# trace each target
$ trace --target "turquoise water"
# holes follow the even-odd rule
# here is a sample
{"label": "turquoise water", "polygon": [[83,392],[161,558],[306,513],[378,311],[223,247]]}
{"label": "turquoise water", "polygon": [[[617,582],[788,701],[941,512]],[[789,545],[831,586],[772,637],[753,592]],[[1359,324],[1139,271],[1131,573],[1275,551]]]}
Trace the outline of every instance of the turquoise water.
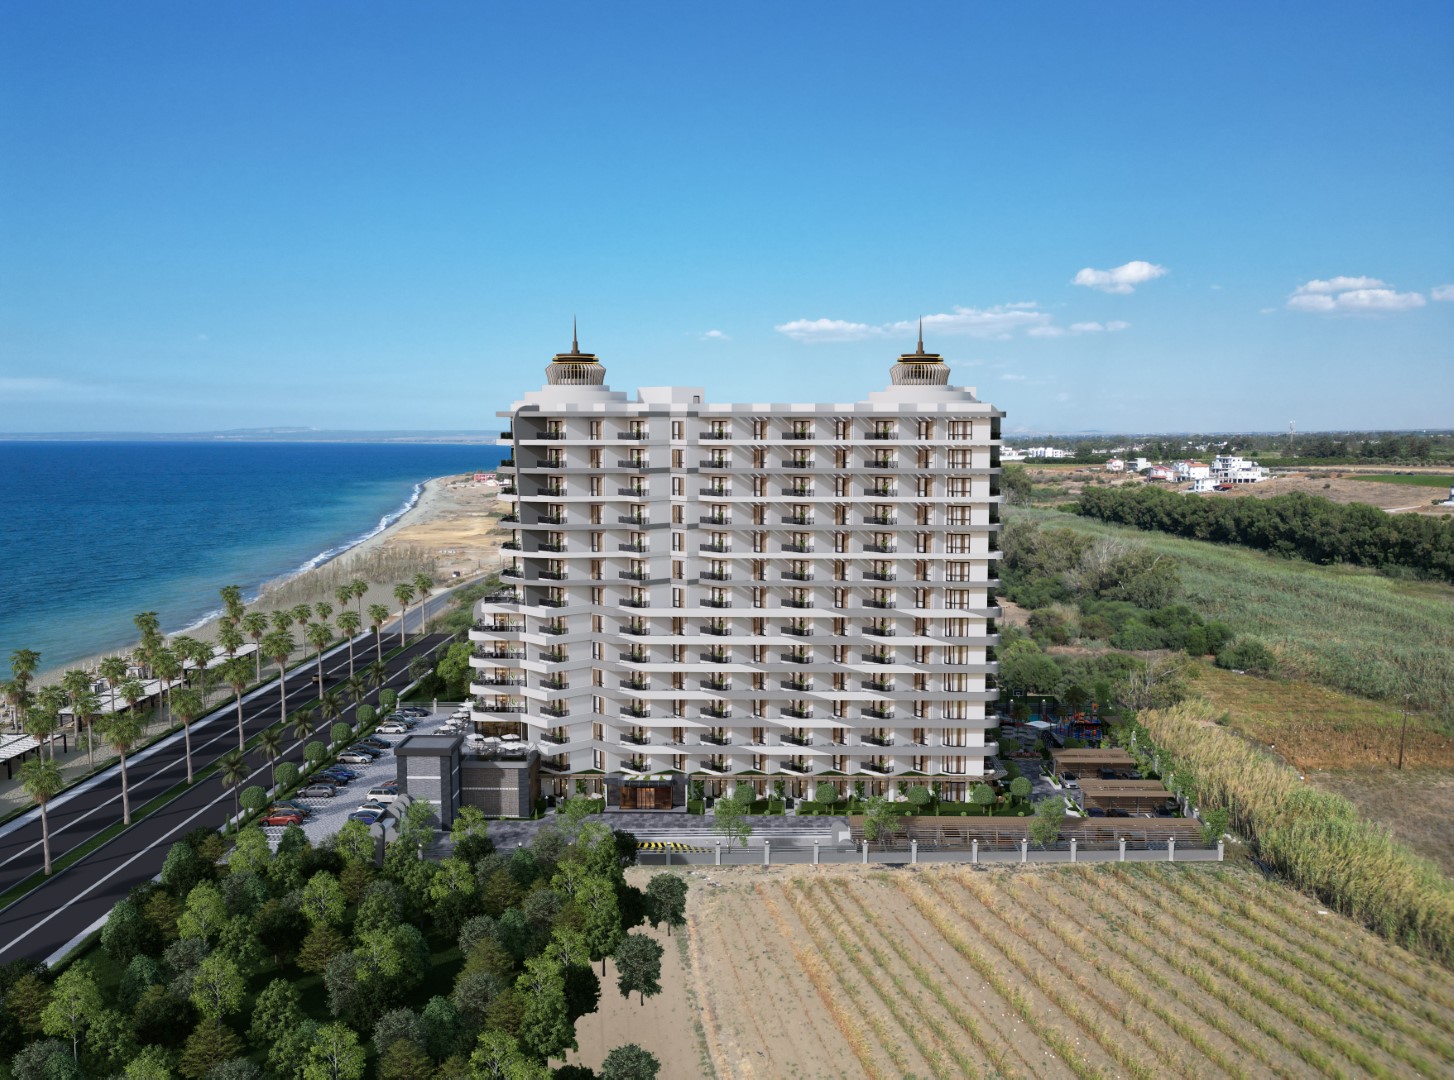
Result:
{"label": "turquoise water", "polygon": [[437,444],[200,443],[182,442],[0,442],[0,675],[14,648],[39,650],[43,671],[134,641],[133,615],[155,610],[168,633],[189,626],[217,609],[219,587],[238,583],[250,597],[262,583],[334,556],[394,519],[416,497],[418,485],[430,477],[495,467],[506,452],[501,447]]}

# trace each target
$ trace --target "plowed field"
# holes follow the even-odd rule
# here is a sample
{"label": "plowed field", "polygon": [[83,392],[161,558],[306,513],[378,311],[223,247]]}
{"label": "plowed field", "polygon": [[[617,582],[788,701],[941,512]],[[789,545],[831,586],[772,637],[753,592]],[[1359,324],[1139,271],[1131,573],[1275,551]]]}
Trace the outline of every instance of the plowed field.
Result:
{"label": "plowed field", "polygon": [[[1158,1077],[1454,1076],[1454,976],[1321,909],[1300,894],[1233,867],[1110,866],[976,870],[954,867],[881,870],[841,867],[714,870],[693,880],[689,908],[690,960],[709,1055],[718,1077]],[[701,1062],[681,1062],[685,1076],[700,1072]]]}

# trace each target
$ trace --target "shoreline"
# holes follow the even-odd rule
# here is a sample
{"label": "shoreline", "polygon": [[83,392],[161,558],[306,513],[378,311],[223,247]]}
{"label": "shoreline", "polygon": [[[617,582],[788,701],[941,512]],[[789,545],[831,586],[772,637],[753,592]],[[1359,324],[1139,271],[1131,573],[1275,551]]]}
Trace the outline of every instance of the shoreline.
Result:
{"label": "shoreline", "polygon": [[[418,545],[408,533],[433,531],[449,536],[452,520],[449,492],[458,485],[477,488],[494,503],[492,494],[484,487],[470,482],[471,473],[431,477],[417,483],[401,507],[382,516],[375,526],[350,541],[331,547],[307,560],[297,568],[263,582],[249,591],[245,603],[250,610],[269,610],[304,602],[303,593],[338,606],[331,594],[333,586],[324,579],[374,559],[401,568],[416,562],[421,570],[429,563],[435,564],[436,585],[451,584],[499,568],[498,539],[491,557],[478,559],[478,566],[471,572],[450,570],[441,575],[438,569],[439,557]],[[131,653],[137,643],[135,639],[122,646],[103,650],[59,666],[37,672],[36,686],[58,681],[66,669],[92,669],[106,656]],[[182,627],[163,631],[167,641],[183,635],[214,641],[222,613],[220,605]],[[392,594],[393,582],[371,581],[369,593],[356,604],[364,609],[378,602],[397,615],[397,603]],[[414,575],[399,573],[394,580]],[[370,629],[366,620],[363,631]]]}

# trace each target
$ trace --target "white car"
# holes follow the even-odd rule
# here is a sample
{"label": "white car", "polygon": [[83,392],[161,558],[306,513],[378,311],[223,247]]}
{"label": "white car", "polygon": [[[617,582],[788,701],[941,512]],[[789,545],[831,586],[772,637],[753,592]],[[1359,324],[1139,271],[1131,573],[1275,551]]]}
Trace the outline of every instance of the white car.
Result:
{"label": "white car", "polygon": [[368,796],[370,800],[383,804],[388,804],[397,800],[398,796],[398,792],[395,788],[381,786],[370,789]]}
{"label": "white car", "polygon": [[396,721],[390,721],[381,725],[376,729],[379,734],[407,734],[410,729],[407,725]]}

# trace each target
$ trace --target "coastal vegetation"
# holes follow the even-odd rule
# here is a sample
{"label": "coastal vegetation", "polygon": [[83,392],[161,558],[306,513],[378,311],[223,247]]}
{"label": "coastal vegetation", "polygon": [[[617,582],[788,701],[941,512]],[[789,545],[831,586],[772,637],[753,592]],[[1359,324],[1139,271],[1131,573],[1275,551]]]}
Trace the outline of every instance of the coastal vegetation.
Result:
{"label": "coastal vegetation", "polygon": [[[644,890],[627,883],[623,869],[634,857],[635,841],[600,824],[543,829],[529,847],[496,853],[479,812],[466,807],[452,830],[455,854],[440,862],[419,859],[420,848],[435,836],[427,804],[415,804],[426,813],[409,813],[378,867],[372,839],[358,822],[314,846],[296,826],[286,830],[275,852],[258,828],[244,829],[226,860],[219,834],[199,829],[171,847],[158,880],[137,886],[113,908],[97,943],[58,974],[24,962],[0,968],[0,991],[6,1006],[0,1029],[0,1053],[15,1078],[78,1076],[280,1078],[295,1080],[476,1076],[550,1080],[548,1061],[577,1046],[574,1024],[597,1009],[603,990],[592,964],[616,957],[619,993],[643,1001],[661,991],[661,946],[635,929],[643,923],[683,925],[684,891],[653,882]],[[656,1060],[631,1044],[609,1055],[601,1076],[654,1076]],[[578,1065],[571,1077],[595,1076]]]}

